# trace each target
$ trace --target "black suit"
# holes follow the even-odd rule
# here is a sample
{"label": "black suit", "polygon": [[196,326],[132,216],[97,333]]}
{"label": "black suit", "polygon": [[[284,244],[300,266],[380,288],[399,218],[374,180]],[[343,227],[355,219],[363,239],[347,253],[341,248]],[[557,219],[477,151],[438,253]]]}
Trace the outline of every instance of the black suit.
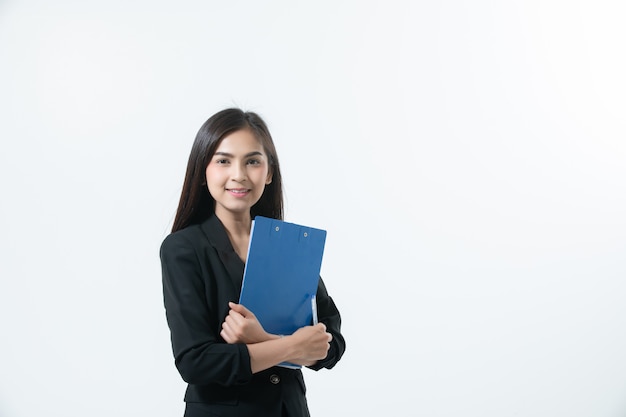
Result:
{"label": "black suit", "polygon": [[[223,226],[216,216],[212,216],[200,225],[193,225],[170,235],[163,241],[160,252],[162,268],[164,300],[176,365],[182,377],[189,384],[184,398],[188,405],[186,415],[255,416],[280,416],[284,407],[289,416],[308,416],[304,382],[301,371],[275,367],[252,375],[249,353],[245,344],[227,344],[220,336],[221,326],[229,310],[228,301],[238,302],[243,276],[244,264],[235,252]],[[319,321],[324,323],[333,337],[327,358],[315,364],[311,369],[332,368],[342,356],[345,349],[345,343],[340,331],[341,319],[338,311],[320,278],[317,295]]]}

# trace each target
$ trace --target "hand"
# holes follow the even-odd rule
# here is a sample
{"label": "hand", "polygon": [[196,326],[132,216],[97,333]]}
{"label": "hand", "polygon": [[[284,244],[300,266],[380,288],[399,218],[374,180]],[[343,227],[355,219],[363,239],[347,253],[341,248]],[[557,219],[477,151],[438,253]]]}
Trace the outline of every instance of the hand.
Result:
{"label": "hand", "polygon": [[239,343],[253,344],[269,340],[271,337],[264,329],[254,314],[241,304],[229,302],[230,311],[222,325],[222,329],[220,334],[225,341],[230,344]]}
{"label": "hand", "polygon": [[326,331],[326,327],[323,323],[319,323],[313,326],[306,326],[299,329],[292,335],[300,349],[298,357],[291,361],[304,366],[314,365],[319,360],[326,359],[332,338],[332,335]]}

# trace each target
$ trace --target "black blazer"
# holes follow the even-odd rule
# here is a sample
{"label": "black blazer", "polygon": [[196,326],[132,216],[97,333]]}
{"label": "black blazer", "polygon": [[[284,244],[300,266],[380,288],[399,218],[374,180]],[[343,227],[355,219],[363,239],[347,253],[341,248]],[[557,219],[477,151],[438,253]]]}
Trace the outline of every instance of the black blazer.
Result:
{"label": "black blazer", "polygon": [[[193,406],[224,415],[243,416],[251,415],[280,416],[283,406],[292,416],[308,415],[305,394],[306,389],[301,371],[275,367],[252,375],[249,353],[245,344],[227,344],[220,336],[221,326],[229,310],[228,301],[238,302],[244,271],[244,264],[234,250],[223,226],[217,217],[213,215],[201,224],[191,226],[167,236],[160,247],[162,270],[164,301],[176,366],[183,379],[189,384],[184,398],[188,405],[188,416],[190,403],[202,403]],[[339,360],[345,351],[345,341],[340,332],[341,320],[339,312],[320,278],[317,292],[318,314],[319,321],[324,323],[333,337],[327,357],[313,365],[310,369],[332,368]]]}

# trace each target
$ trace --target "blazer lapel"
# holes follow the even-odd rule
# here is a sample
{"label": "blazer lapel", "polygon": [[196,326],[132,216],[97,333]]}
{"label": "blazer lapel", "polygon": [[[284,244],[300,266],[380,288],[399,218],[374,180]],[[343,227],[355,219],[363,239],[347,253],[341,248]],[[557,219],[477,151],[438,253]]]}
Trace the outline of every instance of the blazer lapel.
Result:
{"label": "blazer lapel", "polygon": [[217,251],[219,257],[225,267],[238,295],[241,290],[245,265],[243,261],[239,257],[234,250],[224,227],[219,219],[214,214],[201,225],[201,228],[207,237],[210,243]]}

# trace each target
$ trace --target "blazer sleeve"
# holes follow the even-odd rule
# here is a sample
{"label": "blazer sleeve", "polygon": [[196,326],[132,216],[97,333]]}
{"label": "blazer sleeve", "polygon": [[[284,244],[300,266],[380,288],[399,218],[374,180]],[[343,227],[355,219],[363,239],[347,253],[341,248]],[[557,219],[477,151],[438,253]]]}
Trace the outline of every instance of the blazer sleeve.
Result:
{"label": "blazer sleeve", "polygon": [[341,333],[341,319],[340,314],[333,300],[329,295],[322,279],[320,277],[316,296],[318,311],[318,320],[326,325],[327,331],[332,334],[332,339],[327,357],[308,367],[316,371],[323,368],[332,369],[345,353],[345,341]]}
{"label": "blazer sleeve", "polygon": [[217,323],[219,316],[217,312],[218,306],[210,305],[207,288],[210,284],[205,281],[203,274],[209,274],[202,267],[200,259],[204,259],[190,239],[179,233],[169,234],[160,247],[164,302],[176,367],[185,382],[199,385],[214,384],[225,386],[241,385],[249,382],[252,378],[249,352],[245,344],[228,344],[223,341],[218,333],[221,323]]}

